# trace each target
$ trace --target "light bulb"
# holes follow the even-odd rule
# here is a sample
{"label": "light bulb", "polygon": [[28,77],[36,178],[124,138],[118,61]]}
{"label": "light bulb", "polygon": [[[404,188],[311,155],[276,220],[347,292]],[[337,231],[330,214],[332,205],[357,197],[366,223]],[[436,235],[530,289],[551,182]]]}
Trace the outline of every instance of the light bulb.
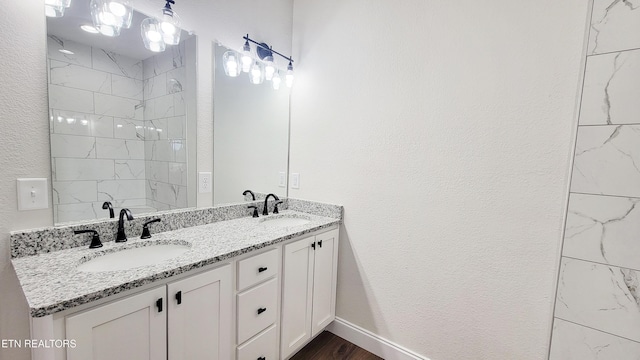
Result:
{"label": "light bulb", "polygon": [[291,88],[293,83],[294,78],[293,67],[291,62],[290,61],[287,67],[287,72],[285,76],[285,79],[287,87]]}
{"label": "light bulb", "polygon": [[268,80],[272,80],[273,76],[275,72],[275,64],[272,56],[268,56],[263,59],[265,63],[265,79]]}
{"label": "light bulb", "polygon": [[178,45],[180,41],[181,32],[180,27],[181,22],[177,14],[169,7],[165,7],[162,11],[163,15],[160,24],[160,30],[163,36],[163,40],[166,44],[173,45]]}
{"label": "light bulb", "polygon": [[275,73],[272,78],[272,86],[274,90],[279,90],[281,82],[281,78],[279,74],[279,72],[275,72]]}
{"label": "light bulb", "polygon": [[240,72],[240,65],[237,53],[233,50],[229,50],[224,53],[222,58],[224,70],[226,75],[232,77],[237,77]]}
{"label": "light bulb", "polygon": [[264,66],[256,60],[252,66],[251,65],[250,78],[250,82],[253,84],[257,85],[261,84],[264,80]]}
{"label": "light bulb", "polygon": [[146,32],[146,35],[150,42],[159,42],[162,38],[162,36],[158,31],[154,30],[150,30]]}
{"label": "light bulb", "polygon": [[243,50],[241,61],[242,65],[242,71],[246,73],[250,71],[252,63],[252,59],[250,51],[251,51],[250,46],[248,40],[244,43]]}
{"label": "light bulb", "polygon": [[164,43],[159,41],[157,42],[151,42],[149,45],[149,50],[153,51],[154,52],[161,52],[165,50]]}
{"label": "light bulb", "polygon": [[157,19],[153,18],[147,18],[142,21],[140,26],[141,30],[141,35],[143,39],[144,44],[147,49],[153,52],[161,52],[165,50],[166,44],[163,40],[163,35],[160,28],[160,25]]}
{"label": "light bulb", "polygon": [[116,25],[117,21],[115,15],[109,12],[103,11],[101,11],[98,16],[101,23],[102,24],[111,26]]}
{"label": "light bulb", "polygon": [[123,17],[127,14],[127,9],[124,5],[120,3],[115,1],[111,1],[110,3],[109,1],[108,7],[111,13],[116,16],[119,17]]}
{"label": "light bulb", "polygon": [[112,27],[114,26],[102,25],[104,26],[100,26],[99,30],[101,34],[107,36],[112,37],[116,35],[116,28]]}
{"label": "light bulb", "polygon": [[161,30],[162,30],[164,34],[175,34],[175,33],[177,29],[174,25],[166,21],[163,21],[161,24]]}

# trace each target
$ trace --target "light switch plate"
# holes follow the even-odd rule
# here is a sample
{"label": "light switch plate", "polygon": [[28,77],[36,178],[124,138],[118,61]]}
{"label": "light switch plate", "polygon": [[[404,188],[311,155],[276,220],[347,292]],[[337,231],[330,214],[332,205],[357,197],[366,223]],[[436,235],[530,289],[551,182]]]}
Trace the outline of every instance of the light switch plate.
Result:
{"label": "light switch plate", "polygon": [[212,191],[212,173],[210,172],[199,172],[199,179],[198,184],[199,193],[211,193]]}
{"label": "light switch plate", "polygon": [[286,173],[284,172],[279,172],[279,182],[278,186],[283,188],[286,187]]}
{"label": "light switch plate", "polygon": [[291,188],[295,189],[299,189],[300,187],[300,174],[298,173],[293,173],[291,177]]}
{"label": "light switch plate", "polygon": [[48,200],[48,191],[47,178],[19,178],[17,181],[17,188],[18,210],[22,211],[27,210],[45,209],[49,207]]}

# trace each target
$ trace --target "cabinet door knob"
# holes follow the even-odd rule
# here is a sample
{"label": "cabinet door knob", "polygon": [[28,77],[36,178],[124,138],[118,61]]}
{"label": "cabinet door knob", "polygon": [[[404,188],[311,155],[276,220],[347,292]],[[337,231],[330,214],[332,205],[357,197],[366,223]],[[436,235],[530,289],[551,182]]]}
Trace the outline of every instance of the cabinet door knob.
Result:
{"label": "cabinet door knob", "polygon": [[266,308],[259,308],[257,311],[258,314],[261,314],[267,310]]}
{"label": "cabinet door knob", "polygon": [[260,273],[265,271],[269,268],[265,267],[260,267],[258,270],[259,274]]}
{"label": "cabinet door knob", "polygon": [[156,301],[156,305],[158,310],[158,312],[162,312],[163,310],[163,298],[161,298]]}
{"label": "cabinet door knob", "polygon": [[313,249],[314,251],[316,248],[316,244],[314,241],[311,245],[311,246]]}
{"label": "cabinet door knob", "polygon": [[321,249],[322,245],[322,240],[319,240],[318,243],[318,244]]}
{"label": "cabinet door knob", "polygon": [[175,298],[177,302],[177,303],[179,306],[182,302],[182,295],[181,291],[178,291],[175,296]]}
{"label": "cabinet door knob", "polygon": [[257,360],[266,360],[266,358],[264,357],[261,357],[257,358]]}

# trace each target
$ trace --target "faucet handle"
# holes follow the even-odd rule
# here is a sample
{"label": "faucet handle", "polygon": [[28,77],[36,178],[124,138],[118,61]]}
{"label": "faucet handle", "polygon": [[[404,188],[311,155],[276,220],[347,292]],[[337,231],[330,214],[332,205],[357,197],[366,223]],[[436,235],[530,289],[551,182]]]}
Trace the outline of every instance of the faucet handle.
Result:
{"label": "faucet handle", "polygon": [[90,246],[89,247],[90,249],[103,247],[103,245],[100,240],[98,232],[95,230],[75,230],[74,233],[75,234],[91,233],[93,234]]}
{"label": "faucet handle", "polygon": [[248,209],[253,209],[253,215],[251,215],[255,218],[259,217],[258,210],[257,211],[257,206],[248,206]]}
{"label": "faucet handle", "polygon": [[278,214],[279,212],[278,205],[283,203],[283,201],[277,201],[274,205],[273,215],[274,214]]}
{"label": "faucet handle", "polygon": [[143,226],[143,231],[141,237],[141,239],[146,239],[151,238],[151,234],[148,227],[149,224],[157,222],[159,222],[162,220],[159,218],[155,218],[157,219],[154,219],[144,223]]}

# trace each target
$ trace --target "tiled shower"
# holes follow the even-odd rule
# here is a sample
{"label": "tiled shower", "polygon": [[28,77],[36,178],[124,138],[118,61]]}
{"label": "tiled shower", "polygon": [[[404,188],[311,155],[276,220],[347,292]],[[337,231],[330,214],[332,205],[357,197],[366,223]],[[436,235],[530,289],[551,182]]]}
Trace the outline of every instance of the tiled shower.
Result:
{"label": "tiled shower", "polygon": [[640,37],[626,35],[632,33],[640,33],[640,4],[636,1],[594,0],[590,27],[585,71],[567,217],[556,299],[550,360],[582,359],[587,360],[637,360],[640,351]]}
{"label": "tiled shower", "polygon": [[[187,96],[194,96],[195,84],[187,80],[187,69],[195,60],[195,53],[185,51],[196,47],[181,45],[168,48],[166,52],[141,60],[75,42],[48,36],[48,56],[53,182],[53,202],[55,221],[59,223],[105,217],[109,213],[101,208],[103,201],[111,201],[116,208],[127,207],[138,213],[187,207],[187,163],[186,134]],[[73,54],[59,53],[60,48],[71,50]]]}

